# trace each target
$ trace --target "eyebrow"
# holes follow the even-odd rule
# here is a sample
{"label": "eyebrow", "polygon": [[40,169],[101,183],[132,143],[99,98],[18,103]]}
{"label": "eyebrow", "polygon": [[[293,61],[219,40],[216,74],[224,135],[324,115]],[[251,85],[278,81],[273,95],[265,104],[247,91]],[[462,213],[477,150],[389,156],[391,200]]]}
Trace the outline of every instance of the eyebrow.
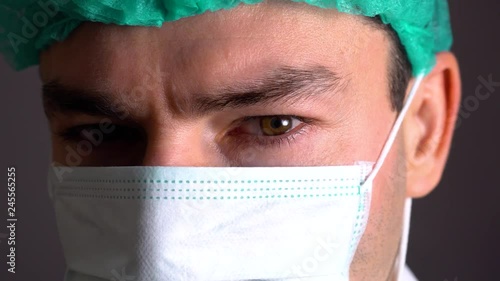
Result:
{"label": "eyebrow", "polygon": [[[315,65],[307,67],[280,66],[267,73],[261,78],[243,83],[239,83],[213,91],[213,93],[204,93],[196,95],[189,100],[182,112],[191,114],[195,116],[202,116],[228,109],[235,109],[252,106],[265,105],[269,106],[279,102],[282,106],[288,106],[300,101],[304,101],[312,97],[324,94],[332,95],[348,86],[348,80],[322,65]],[[57,81],[52,81],[43,86],[43,98],[46,115],[50,117],[54,112],[67,112],[106,116],[119,119],[119,115],[112,105],[112,94],[97,90],[91,90],[77,89],[66,86]]]}
{"label": "eyebrow", "polygon": [[109,94],[102,91],[85,89],[85,90],[73,88],[62,84],[59,81],[55,80],[43,85],[42,89],[43,97],[43,103],[46,116],[50,118],[55,112],[66,113],[81,113],[93,116],[105,116],[120,119],[120,115],[114,107]]}
{"label": "eyebrow", "polygon": [[306,100],[311,97],[317,96],[323,94],[333,94],[344,89],[348,84],[348,80],[322,65],[317,65],[304,68],[285,66],[280,67],[268,73],[262,78],[245,83],[238,84],[218,90],[216,94],[208,95],[203,94],[196,96],[193,105],[195,113],[202,115],[215,111],[219,111],[228,108],[239,108],[257,105],[262,105],[279,103],[284,106],[290,106],[297,102]]}

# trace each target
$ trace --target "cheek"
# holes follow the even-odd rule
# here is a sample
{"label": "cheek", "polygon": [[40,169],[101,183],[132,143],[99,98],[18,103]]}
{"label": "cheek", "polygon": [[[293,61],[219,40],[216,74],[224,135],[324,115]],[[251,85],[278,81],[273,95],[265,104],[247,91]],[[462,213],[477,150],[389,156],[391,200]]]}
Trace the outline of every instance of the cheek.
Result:
{"label": "cheek", "polygon": [[[380,233],[380,236],[390,237],[393,233],[393,240],[399,240],[398,236],[401,229],[402,217],[404,201],[406,193],[406,181],[404,173],[404,163],[403,154],[397,151],[398,146],[392,150],[379,173],[375,179],[372,194],[370,213],[370,217],[367,229],[367,233]],[[389,243],[396,241],[386,241]]]}

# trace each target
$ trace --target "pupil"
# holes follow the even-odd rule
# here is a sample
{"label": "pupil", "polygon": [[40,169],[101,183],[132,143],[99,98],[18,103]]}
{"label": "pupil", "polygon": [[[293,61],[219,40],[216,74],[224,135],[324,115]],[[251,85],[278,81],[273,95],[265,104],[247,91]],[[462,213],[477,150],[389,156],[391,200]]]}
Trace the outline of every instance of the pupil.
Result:
{"label": "pupil", "polygon": [[276,117],[266,117],[262,119],[260,124],[262,132],[264,133],[264,135],[270,136],[274,136],[286,133],[292,126],[292,122],[291,118],[275,116]]}
{"label": "pupil", "polygon": [[275,117],[271,120],[271,127],[274,129],[278,129],[283,126],[286,127],[289,125],[289,120],[283,118]]}
{"label": "pupil", "polygon": [[282,124],[282,120],[278,118],[273,118],[272,123],[271,121],[271,125],[274,129],[278,129]]}

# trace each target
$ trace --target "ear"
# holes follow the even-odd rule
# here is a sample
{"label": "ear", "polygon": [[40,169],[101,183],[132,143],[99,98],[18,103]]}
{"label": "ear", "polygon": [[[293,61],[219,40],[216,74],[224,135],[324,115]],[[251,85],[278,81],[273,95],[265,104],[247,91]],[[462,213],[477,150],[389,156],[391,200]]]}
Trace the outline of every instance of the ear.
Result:
{"label": "ear", "polygon": [[424,79],[403,123],[403,133],[407,174],[407,196],[415,198],[422,197],[428,194],[436,187],[440,180],[448,157],[460,103],[461,91],[461,84],[458,64],[454,54],[447,52],[437,54],[437,62],[434,68]]}

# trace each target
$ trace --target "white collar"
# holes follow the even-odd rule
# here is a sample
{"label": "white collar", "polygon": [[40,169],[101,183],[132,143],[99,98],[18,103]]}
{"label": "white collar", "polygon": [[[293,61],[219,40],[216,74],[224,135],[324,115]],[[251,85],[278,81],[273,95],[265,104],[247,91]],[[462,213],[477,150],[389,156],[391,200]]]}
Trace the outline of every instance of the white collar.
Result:
{"label": "white collar", "polygon": [[400,250],[397,262],[396,263],[397,268],[399,268],[398,276],[397,281],[418,281],[414,275],[409,268],[405,265],[409,235],[411,214],[412,200],[411,198],[407,198],[405,202],[403,220],[403,228],[400,247]]}
{"label": "white collar", "polygon": [[401,275],[398,281],[418,281],[418,280],[407,265],[405,265]]}

